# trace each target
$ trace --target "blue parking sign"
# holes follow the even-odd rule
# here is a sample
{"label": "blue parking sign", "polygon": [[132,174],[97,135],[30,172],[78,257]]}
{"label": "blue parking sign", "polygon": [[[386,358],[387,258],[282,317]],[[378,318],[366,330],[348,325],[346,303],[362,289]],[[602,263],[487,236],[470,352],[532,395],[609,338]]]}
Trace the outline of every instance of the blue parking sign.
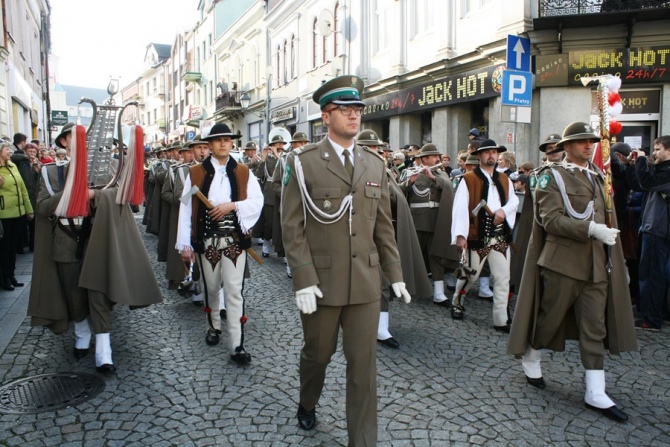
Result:
{"label": "blue parking sign", "polygon": [[504,70],[502,76],[502,91],[501,93],[502,105],[529,107],[532,105],[532,90],[533,74],[529,72],[512,70]]}

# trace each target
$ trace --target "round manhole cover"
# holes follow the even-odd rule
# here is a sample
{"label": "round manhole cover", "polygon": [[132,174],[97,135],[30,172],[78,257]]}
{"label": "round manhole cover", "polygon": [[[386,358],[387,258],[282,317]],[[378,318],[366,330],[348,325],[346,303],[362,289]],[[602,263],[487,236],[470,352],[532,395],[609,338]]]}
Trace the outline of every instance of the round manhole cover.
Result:
{"label": "round manhole cover", "polygon": [[0,387],[0,413],[23,414],[31,414],[52,411],[73,406],[91,399],[100,393],[105,387],[104,381],[98,376],[82,373],[59,373],[57,374],[47,374],[24,378]]}

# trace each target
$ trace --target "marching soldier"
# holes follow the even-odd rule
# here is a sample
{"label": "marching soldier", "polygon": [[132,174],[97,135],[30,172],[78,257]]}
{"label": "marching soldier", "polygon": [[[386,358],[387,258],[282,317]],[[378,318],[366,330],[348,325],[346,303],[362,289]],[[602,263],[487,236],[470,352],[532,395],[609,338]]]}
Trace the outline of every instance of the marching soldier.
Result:
{"label": "marching soldier", "polygon": [[260,162],[260,157],[257,152],[258,152],[258,146],[254,141],[250,141],[245,144],[244,150],[244,154],[242,160],[243,164],[247,165],[252,172],[256,170]]}
{"label": "marching soldier", "polygon": [[151,194],[147,196],[147,220],[146,231],[151,234],[158,235],[160,227],[160,211],[162,202],[160,197],[161,193],[161,186],[157,182],[157,177],[165,168],[166,148],[160,148],[156,149],[156,161],[149,166],[148,181]]}
{"label": "marching soldier", "polygon": [[262,253],[263,257],[269,257],[271,252],[273,229],[273,223],[275,211],[274,207],[275,203],[275,194],[272,188],[272,178],[276,167],[279,162],[280,157],[284,151],[284,147],[287,142],[281,134],[275,134],[271,139],[268,149],[263,151],[261,161],[255,171],[255,173],[261,183],[264,199],[263,211],[257,224],[261,229],[263,242]]}
{"label": "marching soldier", "polygon": [[554,164],[541,170],[534,189],[534,210],[535,220],[526,258],[522,282],[514,316],[507,352],[522,357],[522,366],[529,384],[541,389],[547,387],[541,369],[541,349],[564,351],[566,339],[579,339],[580,357],[585,370],[585,405],[620,423],[629,418],[605,393],[604,357],[606,348],[612,355],[637,349],[629,291],[626,282],[625,266],[618,230],[605,225],[605,195],[603,174],[591,161],[594,143],[600,140],[589,124],[575,121],[567,126],[557,146],[564,148],[566,156],[563,164]]}
{"label": "marching soldier", "polygon": [[[32,319],[32,326],[45,326],[59,335],[67,330],[69,321],[73,321],[75,336],[74,355],[78,360],[88,355],[92,333],[95,333],[95,369],[101,373],[113,373],[117,370],[113,363],[110,337],[112,317],[111,312],[115,304],[127,304],[133,307],[143,307],[160,302],[162,298],[146,252],[137,253],[136,248],[143,245],[130,206],[116,204],[117,188],[98,190],[68,191],[70,200],[78,193],[85,193],[91,202],[91,215],[69,218],[64,217],[63,209],[68,209],[68,197],[64,197],[64,191],[74,183],[74,168],[70,170],[71,162],[45,164],[41,172],[37,204],[37,227],[34,264],[28,314]],[[86,159],[76,155],[76,151],[85,148],[85,129],[68,122],[56,139],[56,144],[80,163]],[[133,263],[126,262],[132,252]]]}
{"label": "marching soldier", "polygon": [[[272,180],[272,187],[275,193],[275,211],[273,229],[273,237],[272,239],[275,244],[275,249],[279,257],[283,257],[286,264],[287,275],[290,279],[292,277],[291,268],[285,256],[285,252],[283,247],[280,210],[281,208],[282,182],[285,171],[286,160],[288,153],[280,157],[280,161],[275,169]],[[294,133],[290,142],[290,149],[293,150],[305,146],[309,141],[305,133],[299,131]]]}
{"label": "marching soldier", "polygon": [[196,141],[192,141],[185,144],[177,149],[183,160],[183,164],[174,164],[167,176],[163,186],[161,195],[165,206],[169,207],[170,211],[169,218],[167,259],[166,266],[166,276],[169,282],[169,288],[174,289],[178,288],[187,275],[186,264],[182,261],[180,253],[175,249],[177,234],[179,210],[179,203],[183,190],[183,186],[185,178],[191,165],[195,164],[192,146]]}
{"label": "marching soldier", "polygon": [[458,258],[455,248],[451,244],[451,210],[453,205],[454,195],[450,177],[440,169],[441,163],[441,154],[435,145],[429,143],[422,147],[414,159],[424,168],[414,167],[414,173],[406,177],[400,184],[401,189],[405,192],[415,225],[426,267],[430,270],[433,282],[433,302],[438,305],[449,307],[450,303],[448,298],[444,293],[446,271],[452,271],[458,267]]}
{"label": "marching soldier", "polygon": [[343,334],[343,348],[347,361],[346,410],[350,446],[376,445],[377,436],[376,349],[376,331],[379,315],[381,271],[387,276],[396,295],[410,299],[402,279],[399,256],[395,243],[389,203],[389,191],[384,163],[379,155],[367,148],[356,145],[354,139],[359,130],[364,104],[360,98],[364,82],[356,76],[342,76],[325,83],[313,94],[313,100],[320,105],[323,120],[328,128],[327,137],[317,144],[308,145],[289,154],[284,179],[284,190],[281,213],[284,245],[292,269],[297,308],[301,311],[304,339],[300,360],[300,398],[297,415],[299,426],[308,431],[316,425],[316,410],[324,384],[326,368],[336,348],[340,327]]}
{"label": "marching soldier", "polygon": [[[202,139],[209,143],[211,155],[200,164],[191,166],[183,188],[185,198],[187,194],[191,197],[187,204],[183,200],[180,206],[178,233],[176,248],[180,251],[184,262],[197,261],[202,276],[205,306],[209,328],[205,340],[208,345],[217,345],[221,334],[220,293],[222,285],[225,291],[230,352],[232,361],[242,364],[250,363],[251,356],[244,347],[244,325],[246,321],[243,288],[246,263],[246,249],[251,248],[250,231],[260,214],[263,200],[262,192],[255,177],[244,164],[238,163],[230,155],[233,145],[233,139],[241,136],[233,134],[225,123],[217,123],[211,129],[208,136]],[[197,186],[201,194],[206,198],[206,203],[198,194],[193,195],[192,186]]]}
{"label": "marching soldier", "polygon": [[[161,194],[160,215],[157,250],[157,260],[160,262],[167,262],[168,254],[168,250],[172,249],[169,243],[170,216],[171,214],[171,201],[165,200],[162,193],[165,187],[169,192],[172,187],[172,183],[174,179],[174,168],[178,163],[178,151],[182,146],[181,141],[176,141],[165,150],[166,157],[162,164],[161,168],[156,175],[156,182],[160,189]],[[177,288],[179,284],[172,284],[170,288]]]}
{"label": "marching soldier", "polygon": [[505,174],[498,172],[495,168],[499,153],[506,152],[506,147],[497,145],[492,139],[482,141],[479,147],[474,153],[479,159],[479,166],[464,175],[458,187],[454,200],[452,230],[452,242],[469,262],[471,268],[477,271],[470,277],[458,279],[453,299],[451,315],[454,320],[461,320],[464,316],[464,309],[461,296],[466,294],[478,278],[485,261],[488,260],[491,272],[495,279],[493,290],[493,321],[495,330],[509,333],[507,306],[509,294],[510,260],[509,246],[516,217],[518,199],[514,193],[512,182]]}
{"label": "marching soldier", "polygon": [[547,163],[560,163],[565,155],[564,150],[562,146],[557,146],[557,144],[561,139],[561,135],[557,134],[551,134],[546,137],[544,142],[539,146],[539,150],[545,153],[547,158]]}

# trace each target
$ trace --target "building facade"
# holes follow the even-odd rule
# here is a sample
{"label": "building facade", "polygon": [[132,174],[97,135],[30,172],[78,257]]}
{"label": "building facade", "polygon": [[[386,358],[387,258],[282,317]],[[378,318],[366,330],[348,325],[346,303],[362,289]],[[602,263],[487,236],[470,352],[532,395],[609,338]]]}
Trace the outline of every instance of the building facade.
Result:
{"label": "building facade", "polygon": [[14,133],[20,132],[26,134],[29,139],[48,140],[49,112],[47,70],[47,65],[50,42],[49,27],[50,6],[47,0],[2,0],[2,32],[3,40],[0,44],[0,58],[5,68],[0,76],[0,131],[3,135],[11,137]]}
{"label": "building facade", "polygon": [[[312,93],[328,78],[352,73],[365,79],[363,127],[372,129],[395,150],[407,144],[432,143],[453,157],[468,145],[468,130],[475,128],[516,154],[518,161],[540,162],[539,144],[548,133],[560,133],[567,124],[575,120],[595,122],[595,86],[581,86],[581,76],[611,73],[623,77],[623,132],[618,138],[644,148],[668,127],[666,57],[667,26],[670,12],[669,2],[596,0],[568,2],[555,0],[359,0],[266,0],[199,0],[200,21],[189,32],[176,38],[166,70],[166,139],[185,139],[217,122],[226,122],[235,131],[263,146],[274,126],[307,133],[314,142],[326,135],[319,108],[311,100]],[[501,102],[503,72],[506,68],[508,35],[529,38],[534,79],[527,122],[515,122]]]}

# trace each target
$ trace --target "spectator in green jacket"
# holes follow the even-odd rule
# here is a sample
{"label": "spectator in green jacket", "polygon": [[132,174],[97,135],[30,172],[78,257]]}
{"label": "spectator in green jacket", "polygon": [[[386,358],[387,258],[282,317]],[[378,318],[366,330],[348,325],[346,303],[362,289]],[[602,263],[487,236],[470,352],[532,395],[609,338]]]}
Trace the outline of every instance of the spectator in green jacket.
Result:
{"label": "spectator in green jacket", "polygon": [[28,220],[32,220],[34,216],[26,186],[17,168],[10,160],[10,143],[1,143],[0,148],[0,221],[4,230],[4,235],[0,242],[0,270],[2,274],[0,285],[3,289],[11,291],[16,287],[22,287],[23,283],[18,282],[14,275],[16,256],[16,242],[20,234],[21,217],[26,216]]}

